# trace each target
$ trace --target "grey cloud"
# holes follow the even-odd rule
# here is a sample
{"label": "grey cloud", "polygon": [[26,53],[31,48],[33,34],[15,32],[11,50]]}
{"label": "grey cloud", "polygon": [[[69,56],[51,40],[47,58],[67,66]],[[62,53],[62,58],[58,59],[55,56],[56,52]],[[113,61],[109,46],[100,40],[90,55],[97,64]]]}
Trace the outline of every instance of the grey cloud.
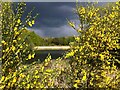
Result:
{"label": "grey cloud", "polygon": [[65,24],[66,24],[66,18],[73,19],[77,17],[74,16],[73,9],[75,7],[75,3],[35,3],[31,2],[33,3],[27,3],[27,10],[25,11],[29,11],[33,8],[31,7],[35,7],[34,13],[38,13],[40,14],[36,21],[36,25],[35,23],[34,27],[56,27],[61,26]]}
{"label": "grey cloud", "polygon": [[36,29],[31,30],[33,31],[37,32],[35,33],[43,37],[59,37],[70,36],[77,35],[77,32],[71,28],[71,27],[67,25],[65,25],[58,27],[56,27],[52,28],[54,27],[49,28],[49,27],[41,29],[42,28]]}
{"label": "grey cloud", "polygon": [[[24,13],[23,18],[27,15],[27,13],[31,11],[34,6],[35,8],[35,10],[33,12],[33,16],[37,13],[41,14],[37,18],[35,22],[35,24],[32,29],[33,30],[39,35],[43,37],[55,37],[66,36],[77,35],[77,34],[72,28],[67,25],[67,21],[66,18],[70,19],[68,20],[76,21],[77,24],[78,22],[76,13],[75,15],[73,10],[76,6],[76,3],[74,2],[46,2],[47,3],[43,2],[27,2],[27,7],[25,11],[25,15]],[[84,7],[86,4],[86,2],[82,2],[79,4],[82,4]]]}

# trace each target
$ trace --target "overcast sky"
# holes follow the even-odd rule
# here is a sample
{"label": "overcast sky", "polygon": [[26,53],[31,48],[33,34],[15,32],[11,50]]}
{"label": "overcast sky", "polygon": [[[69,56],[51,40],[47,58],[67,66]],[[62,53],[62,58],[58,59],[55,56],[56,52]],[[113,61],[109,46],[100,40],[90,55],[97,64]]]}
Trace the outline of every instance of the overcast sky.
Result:
{"label": "overcast sky", "polygon": [[[32,28],[28,28],[31,30],[37,32],[35,33],[43,37],[57,37],[70,36],[77,35],[77,32],[70,27],[67,23],[66,17],[67,19],[68,17],[68,19],[73,21],[77,23],[79,22],[77,16],[74,12],[75,6],[76,8],[76,3],[72,2],[27,2],[26,5],[27,3],[27,8],[25,12],[25,16],[28,12],[30,12],[33,7],[35,7],[35,9],[33,13],[33,14],[38,13],[40,14],[37,18],[35,22],[35,24]],[[81,2],[79,2],[83,5],[85,5],[85,3]]]}

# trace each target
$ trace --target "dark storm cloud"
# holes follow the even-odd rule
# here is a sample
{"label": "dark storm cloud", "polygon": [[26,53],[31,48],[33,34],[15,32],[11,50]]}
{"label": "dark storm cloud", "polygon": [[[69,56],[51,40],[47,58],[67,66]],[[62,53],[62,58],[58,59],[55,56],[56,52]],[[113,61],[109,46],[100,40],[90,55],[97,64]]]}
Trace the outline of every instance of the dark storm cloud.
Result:
{"label": "dark storm cloud", "polygon": [[[68,20],[77,21],[78,23],[77,16],[78,15],[74,14],[74,10],[76,7],[76,3],[74,2],[29,2],[25,3],[27,4],[27,9],[26,7],[25,13],[23,19],[27,14],[27,13],[31,11],[34,6],[35,8],[33,12],[33,16],[37,13],[41,14],[37,17],[37,18],[35,22],[35,25],[30,29],[36,32],[37,34],[43,37],[52,37],[69,36],[78,34],[75,32],[77,31],[75,31],[67,25],[67,21],[66,18],[70,19]],[[81,2],[79,3],[85,6],[86,2]]]}
{"label": "dark storm cloud", "polygon": [[73,8],[75,8],[75,3],[54,3],[56,2],[52,3],[42,3],[34,2],[36,3],[31,2],[33,3],[27,3],[27,11],[30,11],[34,6],[35,8],[34,13],[38,13],[40,14],[36,21],[36,23],[35,27],[58,27],[65,24],[66,22],[66,18],[73,19],[75,18],[73,14]]}
{"label": "dark storm cloud", "polygon": [[[35,24],[31,30],[35,31],[37,34],[43,37],[55,37],[66,36],[70,36],[76,34],[76,32],[75,31],[71,31],[73,29],[71,28],[67,25],[67,21],[66,18],[70,19],[71,20],[75,20],[76,18],[75,14],[74,16],[74,12],[73,8],[74,9],[76,5],[76,3],[72,2],[73,3],[67,2],[68,3],[64,2],[60,3],[58,2],[54,2],[50,3],[52,2],[47,3],[41,2],[30,2],[28,3],[27,1],[27,7],[25,11],[24,18],[27,14],[27,13],[31,11],[34,6],[35,8],[33,12],[33,16],[36,14],[34,13],[39,13],[39,15],[36,20],[35,23]],[[71,29],[71,30],[68,30],[68,28]]]}

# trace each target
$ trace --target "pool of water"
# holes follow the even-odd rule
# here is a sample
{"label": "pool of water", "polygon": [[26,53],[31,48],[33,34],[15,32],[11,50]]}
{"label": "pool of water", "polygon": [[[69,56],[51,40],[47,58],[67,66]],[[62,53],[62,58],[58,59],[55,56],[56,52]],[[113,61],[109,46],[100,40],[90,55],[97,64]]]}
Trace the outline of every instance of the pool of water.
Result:
{"label": "pool of water", "polygon": [[31,60],[28,60],[30,61],[26,63],[30,63],[34,61],[44,61],[47,56],[49,55],[47,54],[50,54],[52,59],[56,59],[63,56],[64,55],[66,51],[64,50],[47,50],[43,51],[36,51],[35,54],[35,58]]}
{"label": "pool of water", "polygon": [[[34,62],[32,61],[40,61],[41,62],[45,60],[45,59],[48,55],[49,54],[50,54],[52,59],[56,59],[63,56],[65,53],[66,52],[68,51],[65,50],[48,50],[44,51],[36,51],[35,54],[35,58],[27,61],[27,62],[24,63],[27,64]],[[1,61],[0,63],[0,68],[1,66]]]}

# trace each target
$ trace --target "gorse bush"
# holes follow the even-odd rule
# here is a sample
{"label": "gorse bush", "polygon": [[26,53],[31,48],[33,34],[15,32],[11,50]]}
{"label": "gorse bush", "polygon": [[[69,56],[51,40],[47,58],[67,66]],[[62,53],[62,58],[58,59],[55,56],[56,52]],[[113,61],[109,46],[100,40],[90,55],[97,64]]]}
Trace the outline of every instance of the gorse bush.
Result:
{"label": "gorse bush", "polygon": [[77,5],[76,12],[79,18],[80,22],[79,26],[77,29],[76,26],[73,21],[68,21],[69,25],[78,32],[79,36],[77,36],[76,35],[75,40],[72,44],[71,42],[71,48],[70,52],[66,54],[66,58],[71,57],[72,57],[72,60],[70,62],[72,69],[74,75],[73,86],[77,88],[79,87],[84,88],[92,88],[90,87],[97,88],[119,88],[120,84],[120,69],[119,71],[115,64],[116,63],[118,63],[120,66],[120,61],[112,54],[111,53],[112,50],[116,50],[120,49],[120,43],[117,42],[119,42],[120,34],[120,27],[119,23],[120,19],[120,13],[119,15],[120,9],[119,10],[120,5],[120,2],[116,2],[114,6],[108,6],[112,9],[110,10],[107,8],[102,8],[98,7],[94,4],[89,5],[86,7],[81,6]]}
{"label": "gorse bush", "polygon": [[23,3],[18,3],[18,5],[14,13],[13,10],[13,6],[12,4],[14,3],[7,2],[3,2],[1,3],[2,7],[1,14],[2,19],[1,23],[2,21],[2,29],[1,27],[2,33],[2,60],[1,58],[2,62],[2,67],[3,75],[8,75],[8,73],[16,70],[20,64],[26,60],[28,60],[35,57],[33,56],[35,55],[30,46],[28,42],[26,42],[27,36],[25,38],[21,38],[20,36],[22,33],[25,28],[26,30],[26,27],[32,26],[34,23],[34,19],[35,21],[36,15],[35,17],[31,17],[31,14],[32,12],[29,13],[24,22],[20,19],[22,19],[22,16],[24,12],[25,6],[27,4]]}
{"label": "gorse bush", "polygon": [[47,86],[50,87],[51,85],[51,87],[53,86],[53,82],[51,81],[53,77],[56,78],[54,77],[56,76],[50,77],[53,72],[53,70],[51,69],[46,69],[46,68],[50,63],[51,56],[48,56],[45,61],[44,63],[37,65],[35,62],[29,65],[23,65],[18,68],[20,69],[8,75],[7,77],[3,76],[1,80],[2,88],[7,89],[30,89],[43,88]]}
{"label": "gorse bush", "polygon": [[[20,72],[19,68],[23,62],[24,63],[27,60],[29,60],[34,57],[35,54],[30,45],[28,41],[27,40],[27,36],[23,38],[24,37],[21,37],[23,30],[24,30],[28,27],[32,27],[32,25],[36,22],[34,21],[37,15],[34,17],[31,16],[32,12],[32,11],[27,15],[24,21],[22,21],[22,15],[23,15],[26,4],[24,2],[18,3],[17,7],[14,11],[13,8],[13,4],[15,3],[9,2],[2,2],[0,3],[2,7],[0,14],[1,18],[1,23],[2,23],[1,27],[2,33],[2,42],[1,40],[2,46],[2,59],[1,57],[2,63],[2,77],[1,82],[0,82],[2,86],[0,86],[2,89],[11,88],[11,89],[16,85],[14,85],[17,80],[17,76],[15,76],[21,73],[21,70]],[[6,85],[9,85],[11,81],[8,82],[8,80],[12,80],[13,77],[12,86],[6,87]],[[7,79],[4,79],[5,78]]]}

